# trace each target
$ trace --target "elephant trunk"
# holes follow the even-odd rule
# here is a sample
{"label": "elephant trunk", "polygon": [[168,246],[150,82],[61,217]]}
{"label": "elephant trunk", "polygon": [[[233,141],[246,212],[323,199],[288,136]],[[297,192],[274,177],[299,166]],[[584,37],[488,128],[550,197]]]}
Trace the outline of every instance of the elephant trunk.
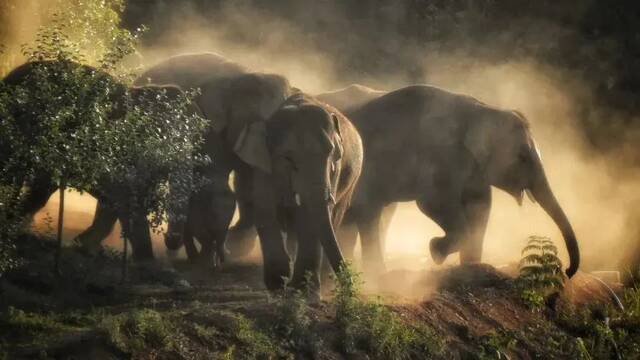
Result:
{"label": "elephant trunk", "polygon": [[538,158],[536,162],[537,167],[536,176],[532,185],[531,190],[533,196],[545,211],[553,220],[561,231],[566,244],[569,256],[570,262],[569,266],[565,272],[570,279],[578,271],[580,260],[580,253],[576,237],[572,227],[566,215],[557,200],[550,186],[544,170]]}
{"label": "elephant trunk", "polygon": [[326,191],[327,187],[323,186],[321,191],[315,191],[309,202],[307,207],[314,233],[317,237],[332,268],[336,273],[340,270],[344,263],[344,258],[339,247],[336,235],[332,224],[331,205],[329,200],[326,196]]}

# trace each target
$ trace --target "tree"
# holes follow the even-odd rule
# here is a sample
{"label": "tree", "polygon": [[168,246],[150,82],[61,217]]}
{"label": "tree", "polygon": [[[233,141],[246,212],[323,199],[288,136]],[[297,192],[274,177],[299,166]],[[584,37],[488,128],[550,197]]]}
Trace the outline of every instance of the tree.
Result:
{"label": "tree", "polygon": [[[169,97],[164,89],[142,89],[130,91],[116,80],[129,80],[131,72],[120,61],[135,50],[136,36],[118,27],[122,1],[95,1],[71,2],[68,9],[53,14],[50,25],[40,29],[33,44],[22,48],[31,68],[28,78],[18,86],[0,85],[0,137],[3,154],[12,154],[2,161],[4,184],[14,184],[14,203],[19,203],[20,189],[25,180],[44,176],[57,186],[60,192],[58,232],[58,247],[55,264],[58,271],[64,216],[64,191],[68,187],[97,194],[111,190],[124,193],[111,205],[127,214],[155,214],[153,224],[157,228],[165,210],[172,208],[172,200],[186,202],[170,195],[163,184],[171,177],[188,176],[182,184],[193,185],[190,168],[204,159],[194,152],[201,140],[205,122],[193,112],[189,112],[190,98],[183,95]],[[126,239],[132,235],[126,226],[123,230]],[[84,62],[95,64],[97,68],[79,65]]]}

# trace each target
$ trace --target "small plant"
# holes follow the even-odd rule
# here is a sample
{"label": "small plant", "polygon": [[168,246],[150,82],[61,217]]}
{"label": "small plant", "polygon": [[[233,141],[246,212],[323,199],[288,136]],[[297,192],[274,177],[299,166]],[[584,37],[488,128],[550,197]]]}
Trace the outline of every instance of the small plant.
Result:
{"label": "small plant", "polygon": [[231,351],[233,354],[238,353],[243,355],[234,358],[253,359],[271,358],[279,352],[277,348],[269,336],[257,329],[252,321],[240,314],[236,314],[234,317],[235,321],[232,325],[232,332],[237,341],[242,345],[240,350],[237,348]]}
{"label": "small plant", "polygon": [[562,264],[557,255],[558,250],[549,237],[530,236],[526,245],[522,251],[522,258],[520,262],[520,274],[518,279],[521,287],[521,298],[525,304],[533,310],[540,310],[544,305],[547,297],[562,290],[564,286],[564,276],[562,272]]}
{"label": "small plant", "polygon": [[65,326],[58,321],[55,316],[28,312],[11,307],[9,307],[4,319],[2,328],[9,329],[15,334],[17,333],[27,336],[35,336],[40,333],[46,332],[57,331],[65,328]]}
{"label": "small plant", "polygon": [[159,313],[149,309],[143,309],[134,311],[128,314],[105,317],[99,327],[107,333],[110,341],[115,347],[127,353],[136,354],[143,353],[147,348],[156,349],[166,349],[172,345],[170,336],[173,328],[172,324]]}
{"label": "small plant", "polygon": [[346,265],[336,276],[336,288],[334,292],[334,304],[336,308],[336,323],[343,333],[341,337],[343,349],[346,353],[353,353],[359,350],[364,351],[377,359],[423,359],[441,353],[443,349],[443,342],[431,328],[422,323],[410,324],[398,314],[394,312],[379,299],[373,302],[363,299],[361,293],[362,282],[359,274],[354,272],[350,265]]}
{"label": "small plant", "polygon": [[507,352],[516,348],[517,340],[514,335],[504,330],[499,331],[492,331],[485,336],[482,340],[479,356],[480,359],[508,359]]}
{"label": "small plant", "polygon": [[[312,331],[312,319],[310,315],[310,309],[307,300],[310,289],[306,289],[301,291],[286,287],[281,298],[277,299],[277,322],[275,328],[276,332],[286,340],[286,346],[297,353],[302,352],[311,355],[317,354],[322,344],[318,335]],[[309,284],[311,274],[308,272],[306,283]]]}

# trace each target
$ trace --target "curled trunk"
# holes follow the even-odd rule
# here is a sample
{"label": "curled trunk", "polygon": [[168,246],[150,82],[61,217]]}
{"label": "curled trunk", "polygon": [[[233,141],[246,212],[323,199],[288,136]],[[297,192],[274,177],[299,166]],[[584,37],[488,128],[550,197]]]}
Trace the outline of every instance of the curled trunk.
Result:
{"label": "curled trunk", "polygon": [[576,237],[573,229],[566,215],[557,200],[549,184],[543,168],[539,160],[537,163],[537,176],[532,184],[531,192],[540,205],[553,220],[561,231],[568,251],[570,262],[569,266],[566,271],[567,277],[572,277],[578,270],[580,262],[580,253]]}

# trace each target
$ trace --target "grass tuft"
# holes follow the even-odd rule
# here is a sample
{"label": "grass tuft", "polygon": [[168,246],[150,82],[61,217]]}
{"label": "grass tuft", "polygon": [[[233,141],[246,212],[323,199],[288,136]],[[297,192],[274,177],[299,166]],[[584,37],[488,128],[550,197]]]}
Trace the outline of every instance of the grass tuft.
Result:
{"label": "grass tuft", "polygon": [[354,272],[350,265],[346,265],[336,276],[336,288],[334,292],[334,302],[336,309],[336,322],[342,334],[341,339],[343,351],[349,354],[363,351],[375,358],[384,359],[422,359],[432,357],[442,353],[444,345],[433,329],[422,323],[410,324],[398,314],[382,303],[379,298],[375,301],[365,300],[361,294],[362,282],[360,274]]}

